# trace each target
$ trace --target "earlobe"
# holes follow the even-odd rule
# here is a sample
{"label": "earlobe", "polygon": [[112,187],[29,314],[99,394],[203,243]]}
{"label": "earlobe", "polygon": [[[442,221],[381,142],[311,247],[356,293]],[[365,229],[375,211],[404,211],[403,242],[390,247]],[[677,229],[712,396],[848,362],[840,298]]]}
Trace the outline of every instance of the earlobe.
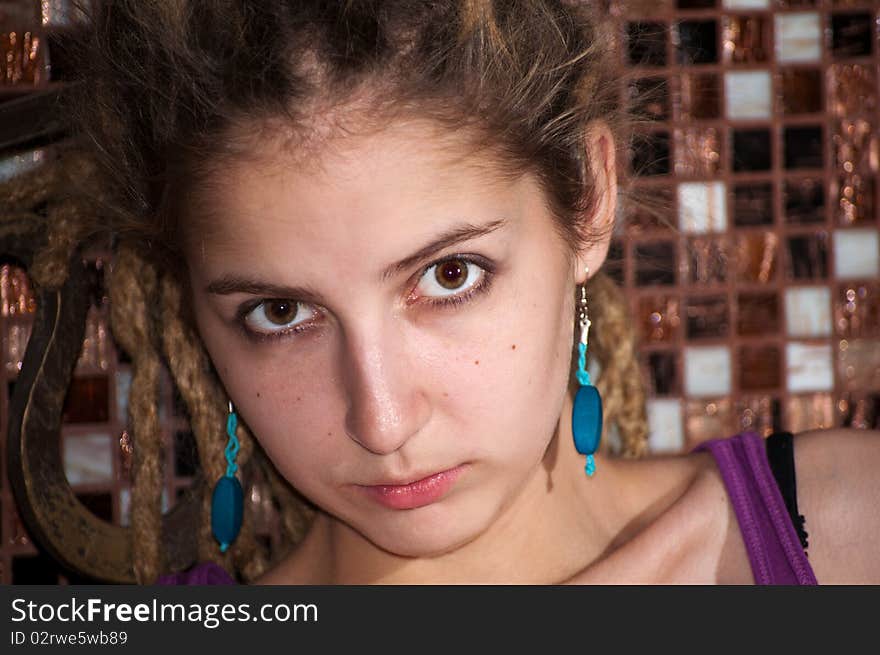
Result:
{"label": "earlobe", "polygon": [[609,248],[617,209],[617,190],[616,146],[614,138],[606,123],[597,122],[590,125],[586,131],[584,140],[586,159],[589,175],[587,192],[592,192],[593,196],[590,203],[591,216],[584,223],[586,248],[576,259],[575,279],[579,284],[586,281],[583,271],[587,268],[595,274],[604,262]]}

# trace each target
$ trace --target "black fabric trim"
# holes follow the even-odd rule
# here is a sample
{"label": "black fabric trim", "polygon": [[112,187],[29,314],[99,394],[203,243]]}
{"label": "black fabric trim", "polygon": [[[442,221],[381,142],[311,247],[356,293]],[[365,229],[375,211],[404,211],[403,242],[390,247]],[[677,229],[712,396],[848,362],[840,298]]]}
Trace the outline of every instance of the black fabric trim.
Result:
{"label": "black fabric trim", "polygon": [[793,435],[789,432],[776,432],[766,439],[766,450],[770,466],[776,480],[787,509],[805,552],[808,547],[808,535],[805,529],[805,517],[798,512],[793,444]]}

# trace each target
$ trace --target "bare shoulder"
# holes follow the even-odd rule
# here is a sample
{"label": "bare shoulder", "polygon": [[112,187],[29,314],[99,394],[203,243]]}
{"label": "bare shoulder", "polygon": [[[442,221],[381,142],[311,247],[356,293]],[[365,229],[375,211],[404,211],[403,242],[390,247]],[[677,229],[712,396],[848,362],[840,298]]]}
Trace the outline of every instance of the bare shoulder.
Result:
{"label": "bare shoulder", "polygon": [[799,511],[806,519],[805,527],[809,535],[809,559],[820,583],[837,584],[880,583],[880,559],[877,555],[880,536],[880,474],[880,431],[844,429],[805,431],[794,438],[795,465]]}

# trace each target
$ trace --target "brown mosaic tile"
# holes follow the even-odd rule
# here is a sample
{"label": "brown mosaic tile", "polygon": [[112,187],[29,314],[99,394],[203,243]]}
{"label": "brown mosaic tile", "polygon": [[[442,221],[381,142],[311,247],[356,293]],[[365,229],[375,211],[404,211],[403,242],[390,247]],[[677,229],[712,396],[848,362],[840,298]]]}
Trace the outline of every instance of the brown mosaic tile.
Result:
{"label": "brown mosaic tile", "polygon": [[872,339],[856,339],[838,341],[837,364],[839,379],[845,390],[852,391],[880,390],[880,340]]}
{"label": "brown mosaic tile", "polygon": [[838,286],[834,306],[834,313],[835,331],[838,337],[845,339],[867,338],[880,337],[880,283],[875,281],[857,284],[843,284]]}
{"label": "brown mosaic tile", "polygon": [[775,232],[751,232],[737,235],[735,246],[736,279],[741,282],[750,283],[767,283],[773,281],[777,270],[780,245],[780,240]]}
{"label": "brown mosaic tile", "polygon": [[722,164],[721,153],[721,141],[719,129],[711,127],[706,128],[684,129],[674,130],[674,174],[681,177],[711,177],[720,173]]}
{"label": "brown mosaic tile", "polygon": [[765,346],[740,346],[738,358],[739,374],[739,384],[742,389],[749,392],[778,389],[782,387],[782,357],[779,347],[774,345]]}
{"label": "brown mosaic tile", "polygon": [[768,61],[770,50],[769,45],[771,37],[772,28],[771,24],[764,15],[735,14],[724,16],[723,45],[725,60],[737,64],[759,64]]}
{"label": "brown mosaic tile", "polygon": [[675,340],[680,323],[680,302],[676,296],[645,296],[639,300],[637,311],[637,322],[639,329],[639,337],[642,342],[655,343],[668,343]]}
{"label": "brown mosaic tile", "polygon": [[741,336],[775,335],[780,332],[781,323],[779,299],[776,292],[740,292],[737,296],[737,333]]}

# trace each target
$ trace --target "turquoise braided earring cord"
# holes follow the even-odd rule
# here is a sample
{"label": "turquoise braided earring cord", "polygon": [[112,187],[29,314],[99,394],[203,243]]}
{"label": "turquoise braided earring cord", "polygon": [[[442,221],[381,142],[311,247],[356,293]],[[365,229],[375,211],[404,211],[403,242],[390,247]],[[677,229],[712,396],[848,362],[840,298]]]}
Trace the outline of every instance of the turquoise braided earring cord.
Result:
{"label": "turquoise braided earring cord", "polygon": [[231,404],[228,412],[226,429],[228,441],[224,452],[227,463],[226,474],[218,480],[213,492],[212,500],[211,519],[212,531],[220,546],[220,551],[225,553],[240,531],[243,514],[243,490],[239,481],[235,476],[238,469],[235,459],[240,449],[240,445],[236,432],[238,421]]}
{"label": "turquoise braided earring cord", "polygon": [[[589,373],[586,368],[586,360],[587,344],[581,342],[578,345],[579,355],[577,377],[579,383],[583,386],[592,386],[591,378]],[[593,454],[586,455],[585,473],[590,477],[594,476],[596,469],[595,460]]]}
{"label": "turquoise braided earring cord", "polygon": [[230,412],[227,418],[227,434],[229,438],[225,451],[225,455],[227,462],[227,466],[226,477],[232,477],[237,472],[238,467],[234,460],[238,453],[240,448],[240,444],[236,434],[237,424],[237,416],[235,412]]}

